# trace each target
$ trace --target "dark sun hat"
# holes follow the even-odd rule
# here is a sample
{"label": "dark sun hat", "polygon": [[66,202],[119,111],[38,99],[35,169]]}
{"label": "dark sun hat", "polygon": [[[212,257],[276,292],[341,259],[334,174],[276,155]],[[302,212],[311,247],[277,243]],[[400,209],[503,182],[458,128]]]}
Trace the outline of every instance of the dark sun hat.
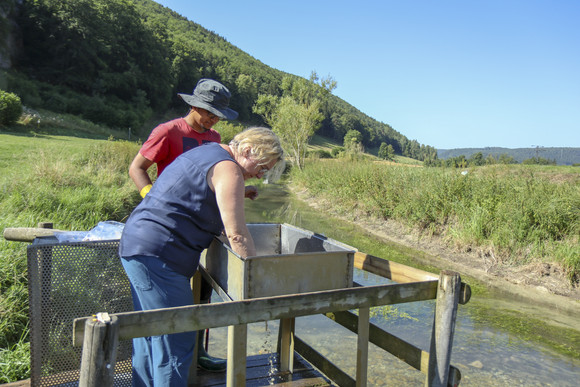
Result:
{"label": "dark sun hat", "polygon": [[199,80],[191,95],[179,93],[178,94],[186,103],[193,107],[197,107],[202,108],[216,115],[222,119],[232,120],[238,118],[238,113],[228,107],[231,96],[230,91],[222,84],[214,80],[205,78]]}

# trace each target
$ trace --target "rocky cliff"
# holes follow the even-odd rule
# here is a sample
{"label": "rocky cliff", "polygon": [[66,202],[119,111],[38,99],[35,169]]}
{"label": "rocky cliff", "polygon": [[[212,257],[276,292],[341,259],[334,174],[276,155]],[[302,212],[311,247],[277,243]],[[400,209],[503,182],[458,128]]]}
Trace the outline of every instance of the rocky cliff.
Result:
{"label": "rocky cliff", "polygon": [[8,69],[13,66],[20,43],[20,35],[18,26],[15,20],[22,4],[22,0],[3,0],[0,3],[0,69]]}

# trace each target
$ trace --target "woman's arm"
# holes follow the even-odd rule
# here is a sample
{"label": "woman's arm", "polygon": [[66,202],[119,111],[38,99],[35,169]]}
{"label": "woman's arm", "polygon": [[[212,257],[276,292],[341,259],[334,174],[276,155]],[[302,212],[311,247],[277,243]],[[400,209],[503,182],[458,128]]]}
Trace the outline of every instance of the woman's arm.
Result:
{"label": "woman's arm", "polygon": [[232,161],[223,161],[216,164],[208,173],[208,182],[211,189],[215,192],[217,202],[228,239],[232,250],[242,257],[255,256],[256,252],[253,239],[250,234],[245,220],[244,203],[244,197],[245,189],[243,176],[239,166]]}

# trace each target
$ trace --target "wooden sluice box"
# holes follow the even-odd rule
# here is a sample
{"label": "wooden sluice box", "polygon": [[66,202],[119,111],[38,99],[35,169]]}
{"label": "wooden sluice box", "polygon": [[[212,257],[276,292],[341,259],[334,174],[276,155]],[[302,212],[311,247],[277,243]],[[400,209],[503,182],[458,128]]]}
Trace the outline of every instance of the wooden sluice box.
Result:
{"label": "wooden sluice box", "polygon": [[[247,224],[256,248],[256,256],[242,258],[231,250],[227,240],[224,236],[215,239],[207,250],[202,254],[201,265],[210,277],[210,281],[216,290],[225,301],[232,301],[349,288],[353,287],[354,248],[316,233],[287,224]],[[314,371],[309,367],[304,368],[304,364],[294,351],[294,339],[295,317],[280,320],[278,344],[278,375],[285,375],[282,380],[295,380],[296,385],[331,385],[326,383],[320,384],[322,375],[308,374],[315,379],[302,380],[302,373],[306,370]],[[246,381],[246,349],[247,333],[245,324],[228,327],[228,376],[227,385],[237,385]]]}
{"label": "wooden sluice box", "polygon": [[355,248],[315,233],[287,224],[247,224],[254,241],[258,253],[253,257],[242,258],[231,250],[225,237],[215,238],[209,248],[202,254],[201,263],[214,280],[229,296],[233,300],[238,300],[345,288],[353,286],[353,265]]}

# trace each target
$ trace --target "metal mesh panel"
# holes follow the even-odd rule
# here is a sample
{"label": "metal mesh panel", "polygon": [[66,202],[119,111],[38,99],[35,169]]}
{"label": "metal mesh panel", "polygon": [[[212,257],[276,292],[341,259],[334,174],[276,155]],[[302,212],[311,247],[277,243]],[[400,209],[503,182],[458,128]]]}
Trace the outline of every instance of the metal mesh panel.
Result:
{"label": "metal mesh panel", "polygon": [[[88,316],[101,312],[115,313],[129,311],[133,309],[129,282],[118,256],[118,241],[103,241],[60,243],[54,238],[38,238],[27,249],[28,263],[29,296],[31,325],[30,333],[31,353],[31,381],[33,386],[77,386],[80,374],[81,354],[82,348],[72,346],[72,323],[75,318]],[[119,342],[115,372],[115,386],[131,386],[131,361],[132,343],[129,339]]]}

